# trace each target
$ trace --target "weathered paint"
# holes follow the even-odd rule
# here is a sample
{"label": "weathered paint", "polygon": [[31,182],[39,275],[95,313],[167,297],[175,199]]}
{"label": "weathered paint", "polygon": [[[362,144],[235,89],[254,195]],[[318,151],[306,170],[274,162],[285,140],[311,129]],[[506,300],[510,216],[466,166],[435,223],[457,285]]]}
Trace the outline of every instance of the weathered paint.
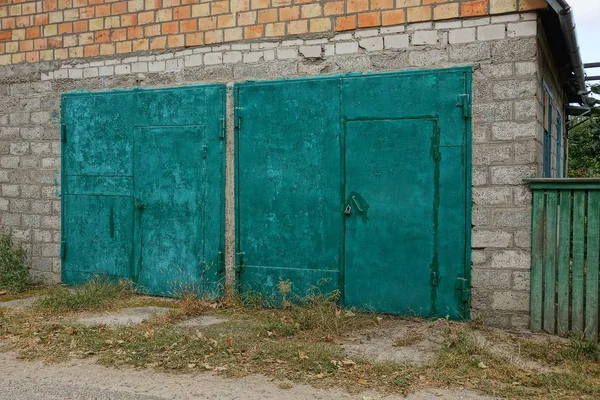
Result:
{"label": "weathered paint", "polygon": [[532,239],[531,314],[531,329],[564,335],[570,332],[585,336],[592,341],[598,339],[600,244],[600,180],[587,180],[569,179],[555,180],[529,179],[533,195]]}
{"label": "weathered paint", "polygon": [[220,84],[155,90],[136,90],[93,93],[71,93],[63,96],[63,187],[62,240],[64,244],[63,282],[76,283],[96,275],[133,279],[151,294],[174,295],[183,290],[194,290],[208,296],[218,296],[221,292],[224,225],[224,163],[224,115],[225,87]]}
{"label": "weathered paint", "polygon": [[243,252],[238,262],[242,264],[240,282],[245,290],[257,290],[269,297],[278,295],[279,280],[291,280],[295,294],[303,296],[314,286],[328,292],[338,287],[341,244],[342,214],[339,210],[343,195],[340,191],[340,126],[339,80],[328,78],[242,85],[238,86],[236,115],[237,125],[237,178],[236,199],[238,252]]}
{"label": "weathered paint", "polygon": [[240,284],[243,290],[257,290],[268,296],[277,296],[279,280],[291,280],[294,293],[301,296],[327,279],[321,290],[340,289],[345,306],[393,313],[449,316],[453,318],[468,318],[468,304],[462,291],[467,285],[457,286],[457,278],[468,280],[469,250],[469,161],[470,132],[468,127],[469,107],[470,84],[469,69],[459,69],[347,76],[239,84],[236,88],[237,154],[237,241]]}

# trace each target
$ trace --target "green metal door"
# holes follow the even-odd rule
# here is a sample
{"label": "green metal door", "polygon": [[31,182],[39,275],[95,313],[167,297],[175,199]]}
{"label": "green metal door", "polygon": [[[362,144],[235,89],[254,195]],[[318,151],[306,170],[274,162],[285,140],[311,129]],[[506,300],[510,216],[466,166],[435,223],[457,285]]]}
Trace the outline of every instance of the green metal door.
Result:
{"label": "green metal door", "polygon": [[224,183],[224,86],[209,85],[156,90],[141,90],[94,93],[72,93],[63,96],[63,194],[63,282],[77,283],[96,275],[132,279],[150,294],[175,295],[184,290],[191,290],[212,297],[220,295],[223,275]]}
{"label": "green metal door", "polygon": [[468,317],[468,291],[470,256],[470,174],[470,155],[468,148],[470,144],[470,75],[467,69],[456,69],[349,77],[342,80],[342,117],[345,122],[345,200],[352,208],[351,214],[346,217],[344,281],[343,292],[346,306],[406,315]]}
{"label": "green metal door", "polygon": [[330,100],[339,97],[339,81],[335,79],[312,79],[281,82],[246,83],[237,86],[236,132],[238,182],[236,190],[238,262],[241,266],[239,280],[244,291],[258,291],[268,298],[278,298],[280,293],[278,285],[283,281],[291,281],[293,293],[302,297],[314,289],[330,292],[337,287],[342,243],[343,216],[338,212],[341,199],[340,188],[340,105]]}
{"label": "green metal door", "polygon": [[393,313],[425,315],[431,315],[430,271],[434,247],[434,232],[432,220],[434,209],[433,199],[435,195],[434,166],[431,157],[431,148],[436,126],[434,120],[369,120],[347,121],[346,129],[346,201],[349,214],[346,218],[345,257],[345,305]]}
{"label": "green metal door", "polygon": [[[470,247],[470,151],[470,71],[464,67],[444,70],[349,76],[242,84],[237,87],[238,127],[238,189],[237,196],[239,265],[242,290],[255,289],[267,294],[276,292],[279,280],[287,279],[301,296],[325,275],[314,271],[326,270],[329,284],[325,290],[340,289],[345,306],[374,311],[425,316],[441,315],[456,318],[468,318]],[[262,264],[255,262],[261,257],[269,259]]]}

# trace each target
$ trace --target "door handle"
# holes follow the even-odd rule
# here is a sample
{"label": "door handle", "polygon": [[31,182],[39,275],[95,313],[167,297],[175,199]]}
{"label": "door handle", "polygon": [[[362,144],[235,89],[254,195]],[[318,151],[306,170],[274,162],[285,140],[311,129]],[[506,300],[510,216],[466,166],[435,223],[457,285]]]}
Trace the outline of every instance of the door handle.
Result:
{"label": "door handle", "polygon": [[345,209],[344,212],[344,214],[349,215],[347,216],[351,215],[352,208],[350,204],[348,204]]}
{"label": "door handle", "polygon": [[360,206],[360,205],[356,199],[354,195],[352,197],[353,202],[355,203],[356,207],[357,208],[359,212],[363,213],[364,211]]}

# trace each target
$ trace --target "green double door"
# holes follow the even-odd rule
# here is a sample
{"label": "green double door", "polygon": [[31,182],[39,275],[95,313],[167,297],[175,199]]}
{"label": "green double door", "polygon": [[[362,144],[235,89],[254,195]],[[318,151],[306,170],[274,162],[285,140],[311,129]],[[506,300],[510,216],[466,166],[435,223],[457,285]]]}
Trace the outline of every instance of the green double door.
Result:
{"label": "green double door", "polygon": [[445,70],[240,84],[237,88],[237,193],[239,282],[243,291],[257,291],[276,301],[281,295],[280,282],[291,283],[292,292],[301,297],[311,293],[340,290],[343,305],[372,311],[421,316],[447,315],[453,318],[468,318],[469,215],[468,206],[470,185],[468,171],[470,72],[465,69]]}
{"label": "green double door", "polygon": [[63,96],[62,237],[63,283],[79,283],[97,275],[106,277],[131,279],[149,293],[170,296],[191,290],[207,296],[217,296],[221,293],[223,276],[223,218],[225,90],[223,86],[198,86],[158,90],[140,90],[67,94]]}

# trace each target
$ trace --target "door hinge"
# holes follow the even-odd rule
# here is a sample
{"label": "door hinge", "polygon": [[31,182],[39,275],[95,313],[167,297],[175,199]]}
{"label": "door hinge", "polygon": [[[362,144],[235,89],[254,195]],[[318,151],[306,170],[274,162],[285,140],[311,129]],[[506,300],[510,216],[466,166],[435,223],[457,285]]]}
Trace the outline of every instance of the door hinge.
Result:
{"label": "door hinge", "polygon": [[235,272],[240,272],[244,266],[245,260],[244,258],[245,254],[244,252],[238,252],[237,255],[238,261],[235,270],[237,271]]}
{"label": "door hinge", "polygon": [[440,161],[441,159],[441,155],[439,147],[439,145],[434,145],[433,151],[433,155],[434,161]]}
{"label": "door hinge", "polygon": [[463,118],[467,118],[471,117],[470,96],[469,94],[462,94],[457,96],[457,107],[461,107],[463,112]]}
{"label": "door hinge", "polygon": [[221,118],[220,121],[220,135],[219,137],[221,140],[225,138],[226,132],[226,123],[225,118]]}
{"label": "door hinge", "polygon": [[61,259],[65,259],[66,255],[66,243],[65,241],[61,241],[60,246],[60,251],[59,249]]}
{"label": "door hinge", "polygon": [[463,278],[457,278],[456,285],[456,290],[460,292],[460,298],[462,302],[466,303],[470,302],[471,292],[467,279]]}
{"label": "door hinge", "polygon": [[243,119],[242,112],[243,111],[241,108],[237,107],[236,106],[235,113],[235,127],[238,131],[241,129],[242,123],[242,117]]}
{"label": "door hinge", "polygon": [[66,142],[67,139],[66,134],[66,126],[65,124],[61,124],[61,142]]}
{"label": "door hinge", "polygon": [[205,160],[207,157],[208,151],[208,147],[205,145],[203,145],[202,150],[202,156]]}
{"label": "door hinge", "polygon": [[430,283],[431,287],[435,287],[439,285],[439,281],[438,276],[436,272],[432,271],[430,277]]}

